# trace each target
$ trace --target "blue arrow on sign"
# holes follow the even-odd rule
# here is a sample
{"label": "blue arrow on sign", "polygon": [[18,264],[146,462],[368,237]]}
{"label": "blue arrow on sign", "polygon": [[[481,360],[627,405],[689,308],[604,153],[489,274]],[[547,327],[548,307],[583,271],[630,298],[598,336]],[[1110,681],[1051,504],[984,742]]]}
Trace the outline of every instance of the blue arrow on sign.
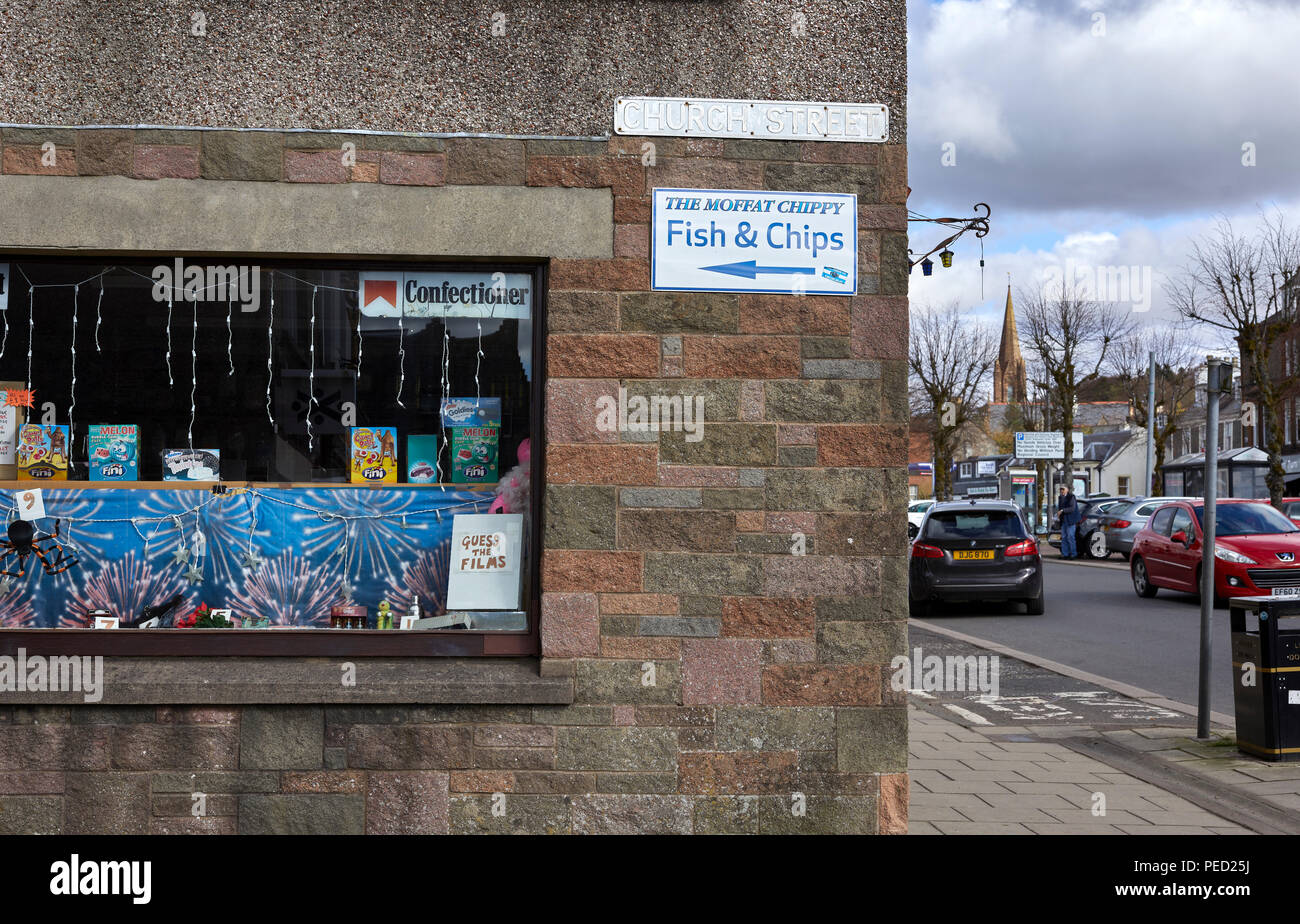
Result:
{"label": "blue arrow on sign", "polygon": [[704,267],[700,269],[751,279],[753,279],[759,274],[773,274],[782,275],[805,274],[811,275],[815,274],[815,268],[786,266],[758,266],[756,260]]}

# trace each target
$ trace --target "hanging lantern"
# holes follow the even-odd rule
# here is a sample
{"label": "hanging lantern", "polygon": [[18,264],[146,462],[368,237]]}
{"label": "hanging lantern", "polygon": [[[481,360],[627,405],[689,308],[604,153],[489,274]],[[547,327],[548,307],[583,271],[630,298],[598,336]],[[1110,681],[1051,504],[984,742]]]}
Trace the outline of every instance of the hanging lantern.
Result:
{"label": "hanging lantern", "polygon": [[946,249],[939,254],[943,268],[949,268],[951,267],[954,254],[950,250]]}
{"label": "hanging lantern", "polygon": [[927,258],[920,263],[923,271],[923,275],[928,277],[932,275],[933,266],[933,262]]}

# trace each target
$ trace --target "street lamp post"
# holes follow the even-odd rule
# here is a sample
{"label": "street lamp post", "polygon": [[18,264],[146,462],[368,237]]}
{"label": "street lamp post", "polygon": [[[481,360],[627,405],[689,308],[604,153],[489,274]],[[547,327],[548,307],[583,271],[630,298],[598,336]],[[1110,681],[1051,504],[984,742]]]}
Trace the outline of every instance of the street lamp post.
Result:
{"label": "street lamp post", "polygon": [[1204,486],[1203,542],[1202,553],[1200,633],[1197,727],[1197,737],[1204,740],[1209,737],[1210,715],[1211,633],[1215,593],[1215,556],[1219,395],[1221,391],[1221,375],[1226,364],[1214,357],[1207,357],[1207,392]]}

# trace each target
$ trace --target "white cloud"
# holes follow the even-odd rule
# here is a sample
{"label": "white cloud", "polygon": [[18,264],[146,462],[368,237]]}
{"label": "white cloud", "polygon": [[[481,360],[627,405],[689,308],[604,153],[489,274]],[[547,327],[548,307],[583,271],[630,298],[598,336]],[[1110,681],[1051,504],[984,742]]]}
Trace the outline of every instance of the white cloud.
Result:
{"label": "white cloud", "polygon": [[[1294,117],[1297,80],[1293,62],[1300,40],[1300,4],[1245,0],[1148,0],[1102,4],[1104,35],[1094,35],[1092,4],[1029,2],[1025,0],[947,0],[934,4],[910,0],[909,138],[913,195],[925,201],[984,199],[997,206],[1035,209],[1142,210],[1148,216],[1229,207],[1245,198],[1268,200],[1294,191],[1296,151],[1300,149],[1300,120]],[[957,144],[957,166],[940,166],[941,146],[948,141]],[[1257,167],[1242,166],[1242,144],[1256,145]]]}
{"label": "white cloud", "polygon": [[[1295,48],[1300,48],[1300,2],[1282,0],[909,0],[909,206],[926,214],[967,215],[973,202],[986,201],[992,207],[991,232],[985,240],[984,294],[980,298],[979,242],[970,234],[957,243],[954,266],[925,278],[917,267],[911,277],[911,297],[918,306],[955,300],[985,320],[1000,322],[1009,271],[1016,291],[1059,278],[1065,267],[1114,283],[1125,269],[1142,297],[1129,299],[1149,325],[1176,323],[1161,287],[1186,264],[1192,239],[1208,233],[1222,213],[1244,227],[1255,225],[1260,208],[1280,208],[1293,224],[1300,224],[1300,119],[1296,118]],[[912,224],[911,245],[919,255],[945,236],[936,225]],[[1210,330],[1187,331],[1200,347],[1221,346]],[[957,166],[940,165],[945,142],[956,144]],[[1254,144],[1258,165],[1244,166],[1242,145]]]}

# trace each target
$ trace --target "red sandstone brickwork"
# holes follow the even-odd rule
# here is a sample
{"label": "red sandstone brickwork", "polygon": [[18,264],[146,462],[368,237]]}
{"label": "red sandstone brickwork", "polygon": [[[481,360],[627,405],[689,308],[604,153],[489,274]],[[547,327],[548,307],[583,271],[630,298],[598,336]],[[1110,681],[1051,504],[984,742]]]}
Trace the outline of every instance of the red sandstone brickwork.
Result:
{"label": "red sandstone brickwork", "polygon": [[[613,251],[609,259],[552,261],[547,319],[545,532],[542,555],[541,670],[574,680],[573,705],[139,707],[0,707],[0,831],[262,832],[276,830],[437,833],[450,831],[901,832],[906,830],[906,716],[899,695],[887,689],[889,660],[905,647],[906,331],[906,153],[903,145],[766,143],[617,137],[601,142],[406,138],[356,135],[243,135],[189,131],[47,132],[29,129],[0,133],[3,173],[60,176],[115,174],[146,180],[604,187],[612,192]],[[650,201],[652,188],[668,185],[857,193],[859,197],[860,294],[850,298],[649,292]],[[598,400],[627,394],[705,396],[703,440],[687,441],[681,432],[621,433],[597,425]],[[57,160],[42,165],[43,141],[54,143]],[[206,795],[206,815],[190,813],[197,792]]]}

